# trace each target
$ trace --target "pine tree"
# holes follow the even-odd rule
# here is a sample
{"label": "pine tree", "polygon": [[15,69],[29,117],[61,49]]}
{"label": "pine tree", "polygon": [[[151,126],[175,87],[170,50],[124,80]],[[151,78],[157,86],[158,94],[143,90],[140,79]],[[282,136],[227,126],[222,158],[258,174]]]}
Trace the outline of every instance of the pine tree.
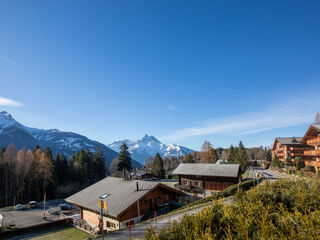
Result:
{"label": "pine tree", "polygon": [[194,160],[192,155],[191,154],[187,154],[189,155],[186,155],[185,159],[185,163],[194,163]]}
{"label": "pine tree", "polygon": [[272,155],[271,150],[267,149],[269,150],[266,150],[266,160],[270,162],[272,161]]}
{"label": "pine tree", "polygon": [[122,171],[123,172],[123,176],[126,180],[127,178],[127,170],[130,174],[131,169],[132,171],[132,166],[130,154],[128,151],[128,148],[126,144],[125,143],[121,146],[121,150],[118,157],[119,162],[118,165],[118,171]]}
{"label": "pine tree", "polygon": [[94,154],[93,158],[94,164],[93,162],[94,167],[98,180],[100,180],[105,177],[106,173],[106,170],[105,159],[102,151],[101,148],[98,147],[96,152]]}
{"label": "pine tree", "polygon": [[56,157],[54,168],[54,173],[56,180],[56,182],[57,186],[61,186],[67,184],[70,179],[70,174],[68,162],[65,156],[62,153],[61,155],[57,154]]}
{"label": "pine tree", "polygon": [[151,173],[153,176],[161,179],[165,177],[164,167],[164,163],[159,153],[157,153],[154,159],[152,167]]}
{"label": "pine tree", "polygon": [[237,149],[233,147],[235,146],[231,145],[228,152],[228,159],[227,157],[228,163],[232,164],[230,163],[236,163],[236,161]]}
{"label": "pine tree", "polygon": [[245,148],[241,140],[239,143],[239,148],[238,146],[236,157],[237,161],[241,166],[243,170],[244,170],[247,165],[248,161],[248,156]]}

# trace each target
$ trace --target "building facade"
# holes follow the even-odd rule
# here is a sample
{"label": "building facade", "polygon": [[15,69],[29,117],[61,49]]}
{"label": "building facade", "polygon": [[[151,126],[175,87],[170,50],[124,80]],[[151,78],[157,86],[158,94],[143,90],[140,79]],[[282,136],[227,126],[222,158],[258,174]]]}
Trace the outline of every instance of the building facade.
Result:
{"label": "building facade", "polygon": [[101,196],[108,194],[108,196],[104,201],[108,204],[108,209],[103,211],[103,221],[104,229],[111,231],[126,228],[130,224],[132,225],[138,223],[146,214],[159,209],[159,206],[163,206],[172,201],[177,201],[181,195],[182,196],[187,194],[157,182],[136,180],[125,180],[121,178],[108,177],[67,198],[66,201],[79,207],[80,211],[81,219],[91,226],[92,228],[99,229],[99,219],[100,209],[98,205],[98,201]]}
{"label": "building facade", "polygon": [[309,156],[305,156],[305,151],[308,151],[313,149],[313,147],[309,145],[305,142],[303,142],[301,137],[279,137],[275,139],[272,149],[272,155],[273,159],[276,156],[284,163],[289,160],[293,163],[295,158],[296,157],[300,157],[305,163],[313,159]]}
{"label": "building facade", "polygon": [[313,149],[308,149],[304,151],[304,155],[309,158],[307,161],[305,161],[306,166],[308,166],[312,168],[317,173],[320,169],[320,125],[318,124],[314,124],[312,125],[311,125],[302,139],[302,142],[305,144],[311,145]]}
{"label": "building facade", "polygon": [[172,175],[178,175],[179,183],[176,187],[180,189],[185,191],[190,192],[197,196],[202,196],[204,197],[212,192],[221,191],[225,189],[230,186],[239,182],[241,176],[240,165],[238,164],[202,164],[192,163],[188,164],[182,163],[173,171]]}

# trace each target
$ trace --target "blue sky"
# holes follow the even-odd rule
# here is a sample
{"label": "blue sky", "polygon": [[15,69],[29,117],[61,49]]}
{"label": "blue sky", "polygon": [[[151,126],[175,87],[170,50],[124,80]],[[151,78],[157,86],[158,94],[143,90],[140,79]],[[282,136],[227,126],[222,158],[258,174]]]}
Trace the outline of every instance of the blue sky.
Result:
{"label": "blue sky", "polygon": [[47,129],[52,128],[79,133],[107,144],[120,139],[134,139],[142,137],[145,133],[158,137],[166,143],[176,143],[198,150],[204,140],[208,140],[216,147],[224,147],[238,143],[240,139],[248,146],[269,145],[276,136],[302,136],[313,119],[315,113],[320,110],[320,1],[308,1],[164,1],[26,1],[2,0],[0,6],[0,110],[7,110],[20,122],[29,126]]}

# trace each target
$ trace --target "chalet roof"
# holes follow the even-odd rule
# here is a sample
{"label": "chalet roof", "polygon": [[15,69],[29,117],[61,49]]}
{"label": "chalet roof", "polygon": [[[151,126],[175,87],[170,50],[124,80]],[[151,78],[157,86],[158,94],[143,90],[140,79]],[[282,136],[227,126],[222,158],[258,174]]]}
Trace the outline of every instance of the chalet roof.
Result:
{"label": "chalet roof", "polygon": [[227,164],[228,162],[229,161],[224,159],[220,159],[218,160],[217,160],[216,164]]}
{"label": "chalet roof", "polygon": [[135,173],[131,173],[132,176],[136,176],[140,177],[146,174],[151,174],[151,173],[146,172],[142,170],[142,171],[137,172]]}
{"label": "chalet roof", "polygon": [[[136,180],[124,180],[123,178],[107,177],[100,181],[67,198],[66,201],[91,210],[96,211],[100,211],[98,204],[99,197],[105,194],[111,194],[105,200],[108,204],[108,209],[107,214],[114,217],[118,217],[121,213],[146,194],[161,184],[157,182]],[[137,181],[139,185],[139,191],[136,191],[136,185]]]}
{"label": "chalet roof", "polygon": [[190,163],[180,163],[177,168],[173,171],[172,175],[188,175],[209,176],[230,177],[237,177],[240,169],[240,165],[238,164],[212,164]]}
{"label": "chalet roof", "polygon": [[305,134],[302,140],[302,141],[306,142],[305,141],[311,137],[316,134],[318,134],[318,133],[320,129],[320,125],[318,124],[312,124],[308,129]]}
{"label": "chalet roof", "polygon": [[284,145],[288,145],[301,144],[302,137],[279,137],[275,139],[281,144]]}
{"label": "chalet roof", "polygon": [[313,124],[312,126],[320,130],[320,124]]}

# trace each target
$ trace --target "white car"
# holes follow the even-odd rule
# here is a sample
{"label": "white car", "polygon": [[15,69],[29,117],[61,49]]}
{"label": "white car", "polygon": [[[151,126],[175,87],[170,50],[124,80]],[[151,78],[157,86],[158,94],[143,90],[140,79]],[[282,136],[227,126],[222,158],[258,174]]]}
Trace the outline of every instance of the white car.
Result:
{"label": "white car", "polygon": [[24,207],[20,204],[19,204],[15,206],[15,209],[18,210],[22,210],[23,208]]}

